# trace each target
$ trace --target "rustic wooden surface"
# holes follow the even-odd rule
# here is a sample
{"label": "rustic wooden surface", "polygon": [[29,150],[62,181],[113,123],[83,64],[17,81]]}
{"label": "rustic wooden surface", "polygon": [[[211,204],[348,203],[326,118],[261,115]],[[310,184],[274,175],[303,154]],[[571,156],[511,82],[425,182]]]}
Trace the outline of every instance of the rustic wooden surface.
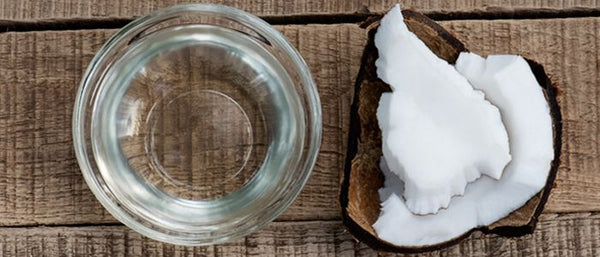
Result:
{"label": "rustic wooden surface", "polygon": [[[209,247],[189,248],[171,246],[145,238],[121,225],[99,205],[84,182],[75,160],[71,139],[71,116],[75,92],[84,69],[95,52],[115,30],[90,29],[46,31],[12,32],[0,33],[0,180],[0,256],[32,256],[47,255],[84,256],[93,254],[108,256],[233,256],[264,255],[312,256],[317,255],[372,256],[377,254],[362,244],[356,244],[340,222],[340,210],[337,202],[339,173],[342,169],[348,126],[348,110],[351,103],[353,81],[358,69],[365,39],[364,31],[355,23],[321,25],[316,23],[336,23],[335,17],[347,17],[366,10],[381,12],[390,7],[393,1],[379,0],[363,1],[289,1],[277,0],[245,1],[215,1],[244,9],[263,16],[285,16],[276,21],[281,24],[288,22],[299,24],[277,26],[300,51],[310,67],[317,82],[323,106],[324,137],[319,159],[308,184],[289,210],[268,227],[238,242]],[[441,24],[453,31],[473,51],[481,54],[504,53],[522,54],[540,62],[562,90],[560,97],[564,124],[563,157],[556,183],[534,235],[517,238],[504,238],[476,233],[460,244],[425,256],[598,256],[600,249],[600,84],[600,9],[596,0],[557,1],[523,0],[511,2],[486,0],[464,1],[431,1],[405,1],[409,5],[445,20]],[[179,1],[149,1],[127,0],[80,1],[0,0],[0,24],[25,21],[32,23],[51,21],[50,27],[71,20],[111,20],[117,18],[128,19]],[[496,18],[536,18],[536,11],[551,16],[546,19],[525,19],[513,20]],[[338,22],[357,22],[358,16]],[[315,24],[301,25],[302,17]],[[571,15],[590,17],[564,18]],[[472,19],[483,17],[493,20]]]}
{"label": "rustic wooden surface", "polygon": [[[334,16],[341,14],[347,14],[362,13],[368,10],[376,13],[380,13],[390,8],[398,0],[334,0],[328,1],[320,0],[316,1],[296,0],[266,0],[262,1],[252,0],[152,0],[145,1],[133,0],[62,0],[58,1],[36,0],[6,0],[0,2],[0,20],[29,20],[83,18],[129,18],[143,15],[155,10],[178,3],[208,2],[227,5],[242,9],[257,15],[267,16],[320,15]],[[429,0],[407,0],[402,2],[406,5],[424,12],[458,13],[479,12],[511,12],[527,10],[548,11],[594,9],[598,6],[598,0],[519,0],[515,1],[493,0],[463,0],[451,1]]]}
{"label": "rustic wooden surface", "polygon": [[[5,256],[131,256],[374,256],[378,254],[361,243],[356,243],[346,231],[340,221],[303,221],[299,222],[275,222],[258,232],[237,241],[208,247],[182,247],[158,242],[144,237],[123,226],[52,227],[22,228],[6,228],[0,231],[0,255]],[[591,213],[579,213],[575,214],[543,214],[537,228],[533,234],[517,238],[502,238],[484,235],[479,232],[474,233],[459,244],[437,251],[427,253],[423,256],[591,256],[598,256],[600,252],[600,215]]]}

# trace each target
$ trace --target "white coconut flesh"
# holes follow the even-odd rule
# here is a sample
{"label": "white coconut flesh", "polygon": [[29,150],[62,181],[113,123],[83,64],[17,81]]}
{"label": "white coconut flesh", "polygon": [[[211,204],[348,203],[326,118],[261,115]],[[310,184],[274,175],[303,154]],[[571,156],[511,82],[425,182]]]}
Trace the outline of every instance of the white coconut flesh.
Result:
{"label": "white coconut flesh", "polygon": [[[552,121],[547,101],[527,62],[521,56],[491,56],[485,59],[471,53],[461,53],[455,67],[475,88],[484,92],[487,99],[499,109],[508,134],[512,159],[505,168],[499,180],[484,176],[467,185],[463,195],[452,198],[447,208],[440,210],[437,214],[419,215],[413,213],[404,199],[407,183],[394,169],[394,161],[390,161],[385,153],[380,164],[385,177],[384,187],[380,189],[379,193],[382,204],[380,216],[373,226],[379,238],[399,246],[418,247],[442,243],[453,239],[476,227],[490,225],[522,206],[545,186],[553,158],[553,140]],[[410,48],[408,40],[401,40],[395,31],[406,29],[398,6],[385,16],[376,35],[376,45],[379,51],[380,58],[385,56],[387,61],[378,61],[378,74],[384,81],[392,86],[394,91],[391,95],[383,95],[378,112],[378,119],[383,116],[383,122],[380,121],[384,142],[394,127],[391,123],[395,122],[399,124],[403,121],[393,116],[395,111],[394,95],[400,84],[406,85],[400,70],[396,70],[395,78],[391,79],[385,74],[392,72],[392,66],[403,61],[390,48]],[[412,131],[412,136],[427,137],[430,135],[417,131]],[[424,76],[433,76],[433,70],[419,72]],[[377,46],[377,36],[381,33],[391,33],[387,36],[380,36],[380,42]],[[439,145],[434,142],[428,147],[435,148]],[[501,155],[490,158],[506,158]],[[472,138],[459,143],[465,144]],[[380,45],[387,41],[388,45]],[[436,161],[430,157],[431,163]],[[452,151],[449,155],[456,156]],[[379,73],[380,69],[387,71]],[[396,158],[397,154],[390,157]]]}
{"label": "white coconut flesh", "polygon": [[467,183],[475,180],[484,174],[496,179],[500,177],[505,166],[510,160],[508,137],[497,108],[484,99],[483,93],[474,89],[464,77],[458,73],[454,67],[436,56],[416,35],[409,31],[403,21],[399,6],[395,6],[382,20],[375,38],[375,43],[380,56],[376,63],[378,77],[391,86],[392,93],[383,93],[377,113],[383,140],[382,150],[389,168],[405,182],[403,196],[409,210],[416,214],[430,214],[448,206],[452,196],[463,194]]}

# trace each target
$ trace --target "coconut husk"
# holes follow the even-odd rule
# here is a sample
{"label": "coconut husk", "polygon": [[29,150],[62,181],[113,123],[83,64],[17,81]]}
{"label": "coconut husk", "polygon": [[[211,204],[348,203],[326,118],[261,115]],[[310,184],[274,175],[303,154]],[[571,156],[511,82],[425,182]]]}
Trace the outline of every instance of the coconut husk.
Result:
{"label": "coconut husk", "polygon": [[[363,54],[361,68],[355,86],[355,94],[351,112],[351,124],[346,163],[341,188],[340,198],[344,223],[353,236],[376,250],[396,252],[420,252],[438,249],[458,242],[475,230],[507,236],[519,236],[531,233],[545,204],[553,184],[559,163],[562,127],[560,110],[556,98],[557,88],[550,80],[541,65],[531,60],[527,60],[549,103],[553,122],[555,157],[552,163],[545,188],[531,199],[523,206],[502,219],[489,226],[476,228],[454,239],[437,244],[420,247],[404,247],[395,245],[378,238],[372,226],[379,216],[380,206],[378,191],[382,186],[384,178],[379,168],[378,162],[382,154],[381,132],[377,122],[376,111],[381,94],[390,90],[389,86],[377,77],[375,63],[378,53],[374,43],[374,36],[379,24],[380,17],[376,17],[363,24],[368,34],[368,41]],[[444,28],[422,14],[409,10],[402,10],[407,27],[414,33],[438,56],[454,64],[460,52],[468,50],[460,41]]]}

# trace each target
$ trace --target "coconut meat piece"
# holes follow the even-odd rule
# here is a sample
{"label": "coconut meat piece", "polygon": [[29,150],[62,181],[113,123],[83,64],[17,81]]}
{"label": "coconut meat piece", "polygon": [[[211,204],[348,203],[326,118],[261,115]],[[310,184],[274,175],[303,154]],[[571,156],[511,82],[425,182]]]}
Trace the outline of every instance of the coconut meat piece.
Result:
{"label": "coconut meat piece", "polygon": [[[516,55],[490,55],[485,59],[476,54],[464,52],[459,55],[455,68],[470,81],[474,88],[481,90],[486,94],[487,99],[501,110],[502,118],[508,132],[510,144],[510,150],[514,159],[505,167],[505,172],[512,170],[523,170],[526,179],[521,182],[522,184],[541,188],[545,185],[554,155],[552,120],[548,103],[544,94],[527,62],[523,57]],[[529,194],[530,198],[539,190]]]}
{"label": "coconut meat piece", "polygon": [[429,214],[438,212],[440,208],[447,208],[452,196],[463,194],[467,184],[484,174],[495,179],[500,178],[504,168],[510,160],[508,137],[497,108],[485,99],[483,93],[474,89],[464,77],[458,73],[454,67],[438,57],[414,34],[410,32],[404,23],[400,8],[397,4],[382,20],[375,38],[375,44],[379,53],[379,58],[376,63],[378,77],[391,86],[392,92],[383,94],[380,100],[377,116],[382,133],[382,146],[383,154],[390,170],[404,182],[404,191],[399,195],[405,199],[407,209],[416,214]]}
{"label": "coconut meat piece", "polygon": [[[421,247],[446,242],[457,238],[475,227],[490,225],[522,206],[545,186],[553,158],[553,142],[552,121],[548,104],[542,90],[526,61],[521,56],[491,56],[485,59],[471,53],[461,53],[456,64],[456,69],[467,78],[475,88],[482,90],[489,101],[499,108],[508,133],[512,159],[505,168],[499,181],[486,175],[467,185],[464,195],[452,198],[447,208],[441,209],[438,213],[429,215],[415,215],[402,198],[406,191],[406,180],[402,181],[384,152],[380,166],[385,178],[384,186],[378,191],[382,202],[380,216],[373,226],[379,238],[395,245],[409,247]],[[393,103],[393,96],[382,96],[383,103],[379,106],[389,106],[388,111],[378,110],[378,116],[390,115],[379,124],[385,137],[393,127],[394,119],[390,119]],[[385,22],[385,16],[380,26],[389,26],[406,27],[401,20],[399,9],[390,12],[386,17],[393,15],[394,22]],[[402,49],[405,44],[397,41],[389,44]],[[378,48],[381,56],[388,54]],[[422,75],[433,76],[431,71]]]}

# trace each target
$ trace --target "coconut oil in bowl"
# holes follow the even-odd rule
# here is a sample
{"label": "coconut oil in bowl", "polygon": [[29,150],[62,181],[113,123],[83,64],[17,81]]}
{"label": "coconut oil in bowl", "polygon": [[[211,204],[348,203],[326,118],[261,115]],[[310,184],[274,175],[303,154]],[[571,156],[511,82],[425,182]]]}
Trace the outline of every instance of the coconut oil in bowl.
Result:
{"label": "coconut oil in bowl", "polygon": [[314,164],[320,143],[321,129],[321,113],[317,91],[308,69],[298,53],[280,33],[260,19],[236,9],[215,5],[195,4],[171,7],[132,22],[111,38],[92,61],[79,89],[73,119],[73,134],[77,157],[87,183],[105,208],[118,219],[133,229],[151,238],[177,244],[200,245],[222,242],[248,234],[277,217],[293,200],[304,185]]}

